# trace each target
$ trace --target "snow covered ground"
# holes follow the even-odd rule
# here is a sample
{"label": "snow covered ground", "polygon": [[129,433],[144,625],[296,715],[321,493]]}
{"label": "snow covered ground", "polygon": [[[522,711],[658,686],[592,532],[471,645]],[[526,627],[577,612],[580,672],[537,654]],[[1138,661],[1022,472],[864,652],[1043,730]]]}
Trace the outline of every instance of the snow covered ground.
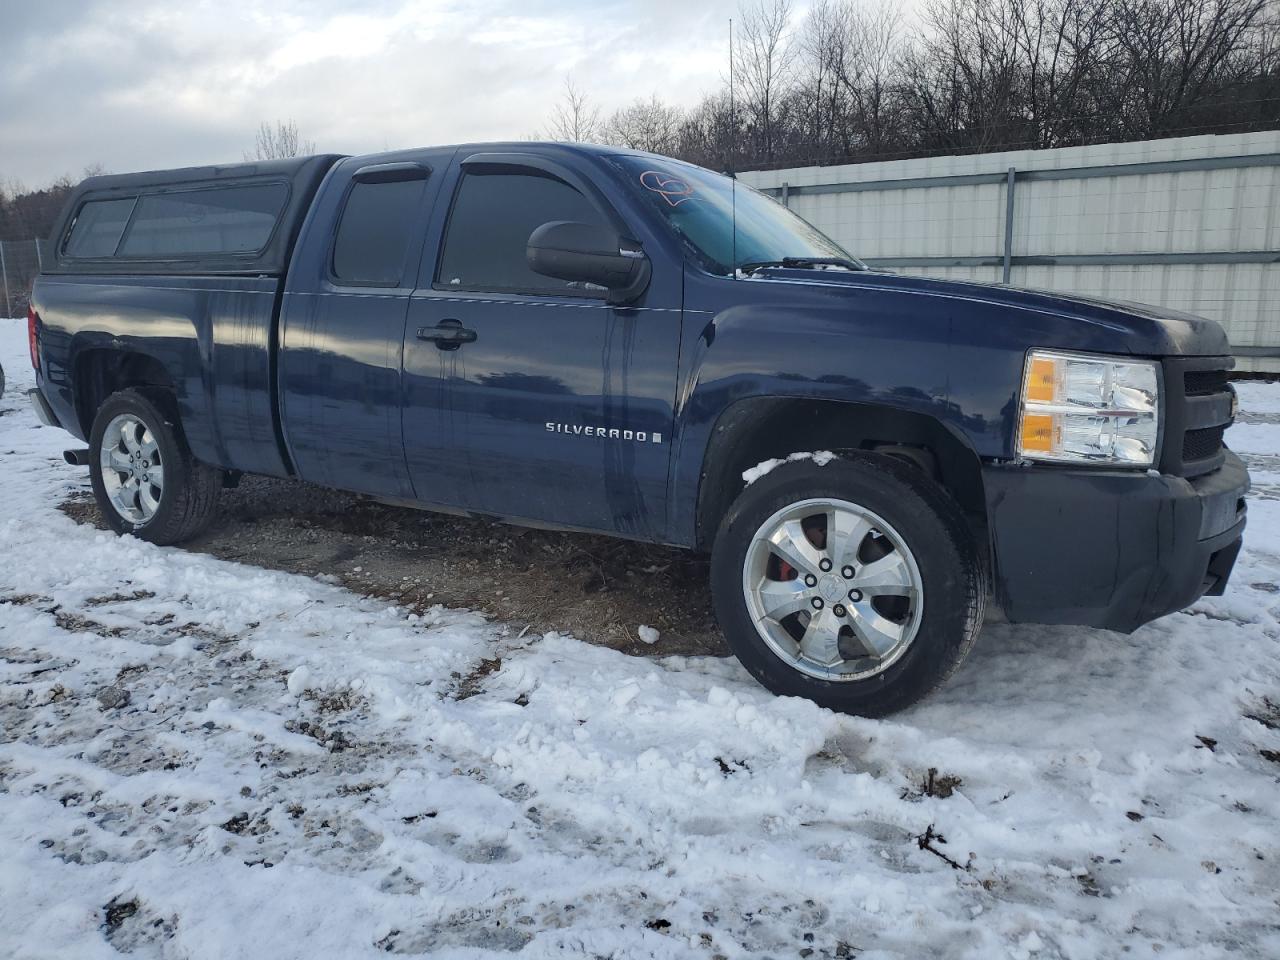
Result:
{"label": "snow covered ground", "polygon": [[1083,629],[988,626],[963,670],[926,704],[883,722],[849,718],[764,692],[732,660],[638,659],[563,635],[525,636],[473,613],[435,608],[422,617],[322,582],[109,536],[64,517],[56,503],[88,481],[60,460],[66,434],[37,427],[21,393],[32,384],[22,323],[0,320],[0,360],[9,379],[0,417],[0,957],[347,958],[392,953],[471,958],[511,950],[533,957],[1277,957],[1280,945],[1280,385],[1242,385],[1243,420],[1228,437],[1255,470],[1249,535],[1229,592],[1126,636]]}

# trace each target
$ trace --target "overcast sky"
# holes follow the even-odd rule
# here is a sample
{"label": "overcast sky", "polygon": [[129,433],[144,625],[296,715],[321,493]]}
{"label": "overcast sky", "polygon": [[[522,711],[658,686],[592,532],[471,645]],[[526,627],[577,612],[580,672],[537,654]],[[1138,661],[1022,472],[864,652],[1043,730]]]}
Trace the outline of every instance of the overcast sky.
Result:
{"label": "overcast sky", "polygon": [[112,172],[237,160],[252,146],[259,121],[291,118],[320,151],[351,153],[474,140],[519,139],[544,129],[567,73],[606,110],[655,93],[672,104],[691,105],[719,84],[727,59],[727,24],[737,0],[371,0],[361,3],[330,0],[221,0],[0,0],[0,29],[6,59],[0,74],[0,180],[16,178],[32,188],[96,162]]}

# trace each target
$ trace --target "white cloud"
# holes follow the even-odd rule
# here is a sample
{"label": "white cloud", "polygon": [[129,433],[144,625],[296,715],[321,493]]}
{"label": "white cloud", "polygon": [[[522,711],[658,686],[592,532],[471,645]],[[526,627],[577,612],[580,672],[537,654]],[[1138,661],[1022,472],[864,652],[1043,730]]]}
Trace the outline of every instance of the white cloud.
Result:
{"label": "white cloud", "polygon": [[695,5],[667,0],[487,0],[475,3],[405,0],[364,3],[240,0],[215,4],[174,4],[166,0],[98,1],[57,17],[28,16],[9,49],[16,51],[0,80],[0,177],[15,176],[35,185],[97,161],[116,171],[240,159],[261,120],[292,118],[319,149],[349,152],[484,139],[518,139],[544,128],[568,72],[606,111],[651,94],[689,106],[720,83],[727,54],[727,20],[737,6],[733,0],[715,0]]}

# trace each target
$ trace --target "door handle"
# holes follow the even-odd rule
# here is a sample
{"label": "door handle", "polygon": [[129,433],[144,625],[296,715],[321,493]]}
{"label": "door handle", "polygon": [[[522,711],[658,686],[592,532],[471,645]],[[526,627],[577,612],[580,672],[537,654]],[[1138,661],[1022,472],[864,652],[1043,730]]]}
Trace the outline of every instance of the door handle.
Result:
{"label": "door handle", "polygon": [[476,332],[462,326],[461,322],[455,319],[447,319],[442,321],[435,327],[419,327],[416,335],[419,340],[435,342],[437,347],[442,350],[453,350],[465,343],[474,342],[477,338]]}

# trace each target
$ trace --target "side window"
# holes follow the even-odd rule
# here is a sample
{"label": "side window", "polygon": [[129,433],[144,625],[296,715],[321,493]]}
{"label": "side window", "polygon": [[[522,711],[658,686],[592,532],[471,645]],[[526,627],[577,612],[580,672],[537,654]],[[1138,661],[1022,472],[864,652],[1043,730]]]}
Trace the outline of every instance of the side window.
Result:
{"label": "side window", "polygon": [[339,280],[359,284],[398,285],[404,272],[406,257],[415,222],[422,214],[422,199],[426,181],[422,179],[386,182],[356,182],[349,193],[337,229],[333,254],[332,273]]}
{"label": "side window", "polygon": [[74,258],[97,258],[113,256],[122,234],[135,204],[135,197],[115,200],[88,201],[80,209],[64,248],[67,256]]}
{"label": "side window", "polygon": [[517,172],[508,167],[498,171],[466,172],[455,196],[436,280],[438,285],[463,289],[526,291],[581,291],[583,286],[532,272],[527,263],[526,248],[530,234],[545,222],[563,220],[606,225],[602,216],[580,192],[557,178],[527,169]]}
{"label": "side window", "polygon": [[241,254],[258,252],[268,243],[288,196],[288,187],[281,182],[143,196],[138,202],[138,207],[120,250],[119,256],[133,258],[165,258],[201,254]]}

